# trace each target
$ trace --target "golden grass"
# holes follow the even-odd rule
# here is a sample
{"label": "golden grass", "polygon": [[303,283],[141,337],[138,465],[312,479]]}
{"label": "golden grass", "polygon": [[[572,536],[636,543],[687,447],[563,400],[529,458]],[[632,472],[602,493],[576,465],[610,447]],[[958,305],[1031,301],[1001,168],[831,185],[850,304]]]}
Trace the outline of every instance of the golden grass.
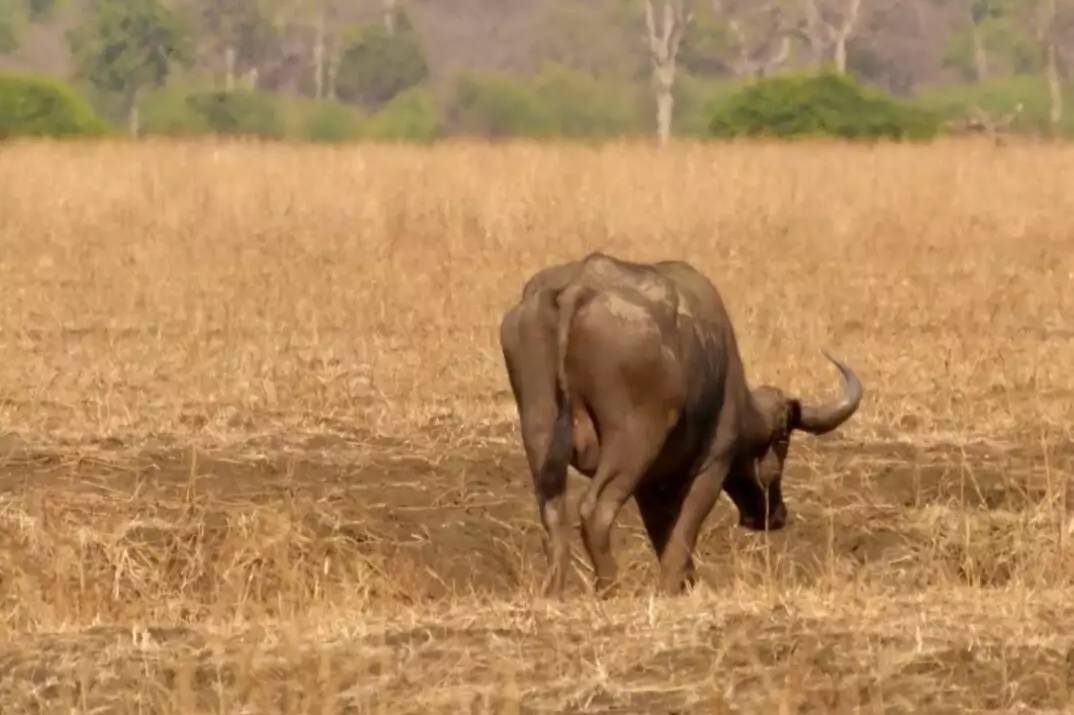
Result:
{"label": "golden grass", "polygon": [[[729,707],[748,711],[1066,708],[1074,676],[1074,522],[1070,518],[1074,393],[1074,226],[1067,199],[1074,189],[1074,147],[948,141],[926,146],[811,144],[676,145],[663,152],[631,143],[325,147],[152,140],[144,143],[11,143],[0,147],[0,701],[3,712],[217,712],[642,711]],[[598,604],[583,590],[584,561],[566,603],[533,600],[545,566],[496,332],[500,316],[536,268],[596,249],[635,259],[683,257],[714,278],[734,316],[750,379],[821,398],[837,385],[819,350],[825,346],[858,368],[868,393],[860,413],[837,436],[796,441],[786,480],[792,527],[769,537],[741,533],[723,502],[712,516],[699,548],[709,584],[680,601],[652,597],[652,558],[629,508],[615,537],[628,588],[621,598]]]}

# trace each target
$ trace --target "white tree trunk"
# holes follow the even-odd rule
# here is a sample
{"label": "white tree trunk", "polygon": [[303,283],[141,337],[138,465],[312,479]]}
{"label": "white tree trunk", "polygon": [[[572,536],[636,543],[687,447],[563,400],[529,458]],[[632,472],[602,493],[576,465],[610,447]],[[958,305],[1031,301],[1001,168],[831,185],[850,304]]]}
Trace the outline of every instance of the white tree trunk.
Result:
{"label": "white tree trunk", "polygon": [[131,137],[137,138],[140,134],[141,125],[140,120],[140,108],[141,90],[137,89],[132,95],[128,109],[128,131]]}
{"label": "white tree trunk", "polygon": [[[752,77],[765,76],[786,62],[790,55],[791,45],[790,31],[784,24],[782,13],[777,27],[752,28],[754,32],[747,32],[748,23],[744,24],[742,18],[735,16],[734,11],[728,8],[723,0],[710,0],[713,11],[718,17],[726,17],[727,28],[730,39],[736,54],[731,71],[736,77]],[[779,11],[780,5],[778,0],[769,0],[756,6],[756,13],[761,14]],[[777,42],[774,51],[768,51],[766,57],[762,51],[769,50],[773,35]]]}
{"label": "white tree trunk", "polygon": [[396,14],[397,0],[383,0],[383,9],[384,25],[386,33],[390,36],[394,36],[396,32]]}
{"label": "white tree trunk", "polygon": [[842,35],[837,36],[834,51],[834,62],[836,71],[840,74],[846,74],[847,65],[846,50],[846,44],[847,38]]}
{"label": "white tree trunk", "polygon": [[225,90],[229,92],[233,91],[235,87],[236,73],[236,58],[237,54],[234,45],[229,44],[225,50]]}
{"label": "white tree trunk", "polygon": [[333,101],[337,99],[337,82],[339,61],[338,50],[334,46],[332,50],[329,54],[327,62],[326,78],[327,90],[326,88],[328,98]]}
{"label": "white tree trunk", "polygon": [[776,53],[767,59],[760,71],[760,75],[767,75],[785,63],[790,56],[791,44],[790,36],[784,35],[781,40],[779,48]]}
{"label": "white tree trunk", "polygon": [[673,93],[674,83],[674,67],[669,70],[657,70],[656,75],[657,132],[658,142],[661,147],[666,146],[670,140],[674,107],[674,97]]}
{"label": "white tree trunk", "polygon": [[1058,64],[1058,47],[1053,38],[1047,45],[1047,79],[1049,90],[1049,101],[1050,105],[1049,116],[1053,135],[1059,135],[1059,126],[1063,117],[1063,102],[1061,82]]}
{"label": "white tree trunk", "polygon": [[315,99],[320,100],[324,98],[325,72],[326,27],[325,14],[323,11],[318,16],[313,51],[314,77]]}
{"label": "white tree trunk", "polygon": [[826,46],[830,38],[831,29],[822,19],[816,0],[805,0],[806,32],[815,69],[819,69],[825,63]]}
{"label": "white tree trunk", "polygon": [[674,105],[673,91],[675,82],[677,54],[688,19],[681,0],[664,0],[663,4],[662,27],[657,28],[653,0],[645,0],[645,17],[650,58],[653,68],[653,77],[657,108],[657,137],[659,146],[666,146],[670,138]]}
{"label": "white tree trunk", "polygon": [[982,83],[987,80],[988,74],[988,64],[987,51],[981,31],[979,26],[974,22],[971,26],[971,41],[972,41],[975,76],[977,82]]}
{"label": "white tree trunk", "polygon": [[839,27],[834,31],[835,38],[834,59],[836,70],[839,74],[846,74],[847,68],[847,42],[854,32],[861,6],[861,0],[847,0],[843,21]]}

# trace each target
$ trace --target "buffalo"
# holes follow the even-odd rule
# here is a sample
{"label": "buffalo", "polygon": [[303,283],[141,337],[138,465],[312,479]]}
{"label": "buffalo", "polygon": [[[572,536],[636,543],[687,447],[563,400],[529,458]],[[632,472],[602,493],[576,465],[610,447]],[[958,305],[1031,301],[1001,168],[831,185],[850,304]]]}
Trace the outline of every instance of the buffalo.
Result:
{"label": "buffalo", "polygon": [[579,260],[544,268],[526,281],[520,301],[506,312],[500,324],[500,340],[545,535],[549,564],[544,593],[562,595],[569,559],[569,529],[565,503],[568,464],[591,480],[578,506],[583,542],[594,570],[596,593],[607,595],[615,584],[617,567],[610,550],[610,531],[623,504],[633,497],[660,565],[660,591],[675,595],[696,582],[692,555],[700,529],[723,490],[738,509],[740,525],[752,530],[781,530],[789,518],[780,483],[791,436],[797,430],[820,436],[841,426],[857,411],[863,396],[862,382],[846,364],[823,352],[842,374],[842,397],[828,404],[810,406],[772,386],[749,387],[729,315],[713,282],[686,262],[669,260],[652,263],[629,262],[598,252]]}

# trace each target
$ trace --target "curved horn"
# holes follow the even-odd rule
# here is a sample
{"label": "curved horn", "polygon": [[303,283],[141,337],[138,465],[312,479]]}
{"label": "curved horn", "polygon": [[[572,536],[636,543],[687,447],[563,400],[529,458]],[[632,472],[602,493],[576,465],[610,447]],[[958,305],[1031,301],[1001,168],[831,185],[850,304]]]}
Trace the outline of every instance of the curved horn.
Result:
{"label": "curved horn", "polygon": [[826,358],[834,364],[842,374],[844,385],[844,394],[838,401],[820,406],[812,406],[802,405],[796,428],[815,435],[821,435],[836,429],[850,418],[857,411],[863,396],[863,387],[857,376],[850,367],[833,357],[826,351],[822,351]]}

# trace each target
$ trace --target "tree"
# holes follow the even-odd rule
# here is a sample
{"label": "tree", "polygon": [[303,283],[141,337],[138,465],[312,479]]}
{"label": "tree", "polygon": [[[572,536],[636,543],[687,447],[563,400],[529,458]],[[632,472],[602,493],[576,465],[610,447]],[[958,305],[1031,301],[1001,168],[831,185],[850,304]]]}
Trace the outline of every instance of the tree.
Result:
{"label": "tree", "polygon": [[302,53],[308,53],[313,96],[317,99],[334,96],[334,77],[335,69],[332,59],[334,55],[330,46],[332,39],[329,29],[334,26],[338,0],[259,0],[272,27],[287,39],[293,40],[296,33],[300,34]]}
{"label": "tree", "polygon": [[1062,88],[1061,66],[1062,60],[1061,54],[1064,44],[1064,38],[1068,38],[1074,28],[1074,8],[1068,0],[1037,0],[1033,3],[1036,16],[1035,36],[1039,42],[1043,56],[1045,76],[1049,90],[1049,101],[1050,105],[1049,118],[1053,135],[1058,134],[1064,111]]}
{"label": "tree", "polygon": [[387,28],[379,24],[361,25],[353,28],[344,42],[338,61],[337,88],[339,97],[345,101],[373,105],[381,105],[391,100],[400,93],[419,84],[429,76],[429,69],[420,38],[413,29],[406,14],[399,13],[393,23],[393,32],[389,34]]}
{"label": "tree", "polygon": [[966,79],[981,83],[993,77],[1011,73],[1037,72],[1042,64],[1030,19],[1027,15],[1029,4],[1026,0],[958,0],[957,4],[965,17],[965,29],[950,36],[943,58],[944,65],[956,68]]}
{"label": "tree", "polygon": [[240,68],[245,67],[247,72],[256,72],[260,64],[272,50],[277,40],[277,33],[267,14],[267,4],[261,0],[196,0],[195,11],[207,37],[211,55],[215,57],[218,67],[222,67],[224,89],[229,92],[235,89]]}
{"label": "tree", "polygon": [[770,0],[766,2],[757,2],[753,0],[711,0],[712,9],[715,15],[724,21],[727,29],[729,48],[732,54],[731,67],[734,74],[741,77],[766,76],[789,60],[793,36],[800,31],[802,19],[798,1],[784,0]]}
{"label": "tree", "polygon": [[60,3],[59,0],[24,0],[28,17],[34,22],[41,22],[49,20]]}
{"label": "tree", "polygon": [[78,76],[104,95],[118,96],[127,114],[131,133],[135,135],[139,132],[139,99],[144,90],[163,85],[176,66],[187,64],[191,56],[187,31],[176,15],[158,0],[96,0],[85,22],[68,35]]}
{"label": "tree", "polygon": [[975,71],[975,78],[978,83],[982,83],[987,79],[989,72],[987,47],[985,41],[985,23],[1002,15],[1002,0],[967,0],[970,23],[970,30],[973,64]]}
{"label": "tree", "polygon": [[836,71],[845,75],[847,67],[847,44],[854,32],[859,18],[863,0],[803,0],[806,17],[806,30],[813,50],[814,60],[819,64],[825,61],[830,48]]}
{"label": "tree", "polygon": [[662,0],[661,22],[658,24],[653,0],[644,0],[644,11],[647,34],[646,38],[652,67],[657,109],[657,135],[660,146],[666,146],[670,136],[673,115],[674,99],[673,92],[676,76],[678,52],[690,17],[684,6],[683,0]]}

